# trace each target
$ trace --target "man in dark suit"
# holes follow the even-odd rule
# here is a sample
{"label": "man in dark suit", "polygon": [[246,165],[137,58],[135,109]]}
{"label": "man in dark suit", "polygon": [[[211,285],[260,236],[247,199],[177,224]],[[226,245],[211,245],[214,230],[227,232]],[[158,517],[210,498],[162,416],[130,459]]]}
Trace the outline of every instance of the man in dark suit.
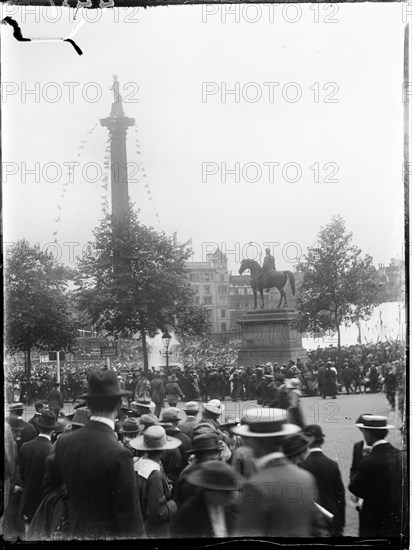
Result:
{"label": "man in dark suit", "polygon": [[64,402],[62,394],[60,391],[60,382],[53,382],[53,389],[49,392],[48,396],[48,400],[49,410],[55,413],[57,420],[59,417],[60,410],[64,408]]}
{"label": "man in dark suit", "polygon": [[345,523],[345,491],[341,475],[338,464],[324,454],[321,448],[324,442],[324,435],[320,426],[315,424],[305,426],[303,433],[307,436],[313,438],[313,440],[309,447],[309,454],[302,463],[302,467],[311,473],[316,479],[318,491],[317,503],[334,515],[331,522],[326,524],[325,527],[328,535],[333,537],[342,536]]}
{"label": "man in dark suit", "polygon": [[407,459],[403,452],[395,448],[385,439],[389,430],[395,427],[387,424],[387,417],[372,415],[363,415],[362,421],[355,425],[362,429],[366,444],[371,447],[371,454],[360,463],[358,472],[353,478],[349,485],[349,491],[356,497],[363,500],[362,511],[360,515],[359,536],[379,538],[390,537],[398,537],[402,534],[407,536],[407,492],[404,487],[406,476]]}
{"label": "man in dark suit", "polygon": [[20,453],[20,467],[21,477],[23,484],[23,492],[21,506],[21,510],[26,523],[30,523],[43,497],[42,483],[45,472],[45,466],[46,460],[52,446],[51,441],[51,434],[56,426],[56,417],[54,413],[50,411],[44,411],[40,417],[38,422],[39,434],[36,438],[22,445]]}
{"label": "man in dark suit", "polygon": [[163,380],[158,373],[155,373],[154,377],[151,381],[151,397],[156,406],[154,413],[159,419],[164,400],[165,394],[165,384]]}
{"label": "man in dark suit", "polygon": [[122,391],[115,371],[108,370],[95,372],[90,375],[88,391],[86,398],[91,414],[89,423],[82,428],[58,439],[53,453],[47,458],[44,486],[45,495],[64,484],[68,493],[68,530],[64,538],[95,539],[113,539],[139,537],[144,535],[143,521],[137,495],[136,483],[132,455],[118,440],[114,432],[115,418],[120,407],[122,396],[128,395],[127,391]]}
{"label": "man in dark suit", "polygon": [[315,501],[316,486],[314,477],[308,472],[289,461],[281,450],[284,437],[300,431],[298,426],[288,423],[285,410],[273,408],[249,408],[243,419],[243,425],[232,428],[233,433],[248,438],[245,442],[253,448],[256,459],[257,473],[250,477],[244,487],[240,498],[239,511],[234,532],[236,536],[272,537],[311,537],[313,521],[316,516]]}
{"label": "man in dark suit", "polygon": [[40,431],[38,424],[43,412],[49,409],[47,401],[39,400],[37,400],[34,404],[36,413],[33,416],[28,422],[33,425],[38,435]]}
{"label": "man in dark suit", "polygon": [[16,443],[18,454],[21,448],[22,444],[31,440],[35,438],[37,434],[35,429],[33,425],[23,420],[22,415],[23,415],[24,407],[23,403],[19,402],[18,403],[14,403],[9,406],[9,415],[6,420],[12,430],[13,436]]}

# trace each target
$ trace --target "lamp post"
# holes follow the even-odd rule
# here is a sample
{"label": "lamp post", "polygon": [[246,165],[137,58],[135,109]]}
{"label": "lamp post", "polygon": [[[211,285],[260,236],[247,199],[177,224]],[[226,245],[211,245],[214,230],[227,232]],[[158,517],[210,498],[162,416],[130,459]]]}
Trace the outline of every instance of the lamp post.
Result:
{"label": "lamp post", "polygon": [[166,350],[166,371],[168,374],[169,368],[169,347],[172,337],[168,332],[167,329],[166,329],[162,336],[162,338],[163,344]]}

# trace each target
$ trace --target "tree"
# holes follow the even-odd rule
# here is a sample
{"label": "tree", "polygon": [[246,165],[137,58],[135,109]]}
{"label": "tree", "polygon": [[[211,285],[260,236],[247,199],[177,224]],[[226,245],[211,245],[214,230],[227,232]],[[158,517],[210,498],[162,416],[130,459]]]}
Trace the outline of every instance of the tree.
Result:
{"label": "tree", "polygon": [[362,252],[359,248],[351,244],[352,233],[346,231],[345,223],[342,217],[335,215],[330,223],[321,229],[318,235],[317,245],[309,250],[306,256],[296,265],[296,269],[304,274],[297,302],[298,314],[294,326],[301,331],[319,332],[321,330],[330,330],[337,332],[339,355],[340,357],[341,343],[340,328],[369,317],[377,303],[378,284],[376,270],[373,265],[371,256],[367,255],[361,257]]}
{"label": "tree", "polygon": [[72,270],[58,263],[51,253],[41,251],[39,247],[33,247],[24,239],[17,242],[8,252],[6,260],[5,283],[5,311],[6,315],[5,326],[6,345],[9,353],[24,351],[27,357],[26,374],[30,377],[31,367],[31,352],[33,348],[41,350],[64,350],[71,351],[76,335],[76,324],[69,318],[68,297],[67,290],[68,280],[73,274]]}
{"label": "tree", "polygon": [[80,307],[86,311],[91,321],[98,330],[104,330],[117,337],[128,338],[139,332],[141,338],[144,358],[144,370],[148,370],[147,336],[154,337],[158,330],[173,329],[180,334],[206,334],[209,329],[208,313],[206,309],[194,303],[194,293],[189,282],[185,263],[191,252],[178,243],[175,234],[169,237],[141,224],[130,205],[129,212],[122,220],[115,220],[108,214],[94,232],[95,241],[86,254],[78,262],[78,273],[77,282]]}

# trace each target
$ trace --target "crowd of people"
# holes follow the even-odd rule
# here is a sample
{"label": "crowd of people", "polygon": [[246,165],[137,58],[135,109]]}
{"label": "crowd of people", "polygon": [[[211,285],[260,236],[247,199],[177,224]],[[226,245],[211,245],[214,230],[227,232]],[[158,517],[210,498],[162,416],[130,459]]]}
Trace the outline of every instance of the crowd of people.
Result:
{"label": "crowd of people", "polygon": [[[407,461],[403,453],[386,441],[388,430],[394,429],[385,416],[362,414],[353,426],[364,436],[354,447],[349,486],[345,489],[338,463],[326,456],[322,449],[326,437],[319,424],[305,424],[299,409],[299,381],[286,385],[283,373],[266,374],[276,385],[276,402],[245,408],[241,418],[225,414],[225,404],[212,393],[201,405],[197,400],[188,401],[180,386],[178,377],[172,374],[165,385],[160,375],[140,380],[140,389],[133,390],[115,371],[106,368],[92,372],[88,378],[87,387],[72,415],[62,415],[59,385],[55,382],[51,400],[37,402],[35,415],[28,421],[23,420],[24,403],[9,403],[5,434],[5,466],[3,532],[5,537],[24,540],[167,538],[188,538],[241,536],[266,537],[340,537],[344,535],[347,489],[359,512],[359,536],[371,538],[399,537],[406,530],[405,493],[402,489]],[[160,397],[167,401],[169,406],[157,408]],[[178,399],[185,399],[183,411],[176,407]]]}

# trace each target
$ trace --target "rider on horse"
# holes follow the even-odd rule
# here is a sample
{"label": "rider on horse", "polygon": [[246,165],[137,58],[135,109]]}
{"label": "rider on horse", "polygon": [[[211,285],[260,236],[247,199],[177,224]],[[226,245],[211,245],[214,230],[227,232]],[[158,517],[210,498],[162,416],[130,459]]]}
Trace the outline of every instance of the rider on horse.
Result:
{"label": "rider on horse", "polygon": [[269,278],[271,271],[275,270],[275,261],[274,257],[270,254],[270,248],[265,248],[266,255],[263,262],[262,271],[264,279],[264,284],[266,281],[267,285],[266,292],[269,292],[269,287],[267,282]]}

